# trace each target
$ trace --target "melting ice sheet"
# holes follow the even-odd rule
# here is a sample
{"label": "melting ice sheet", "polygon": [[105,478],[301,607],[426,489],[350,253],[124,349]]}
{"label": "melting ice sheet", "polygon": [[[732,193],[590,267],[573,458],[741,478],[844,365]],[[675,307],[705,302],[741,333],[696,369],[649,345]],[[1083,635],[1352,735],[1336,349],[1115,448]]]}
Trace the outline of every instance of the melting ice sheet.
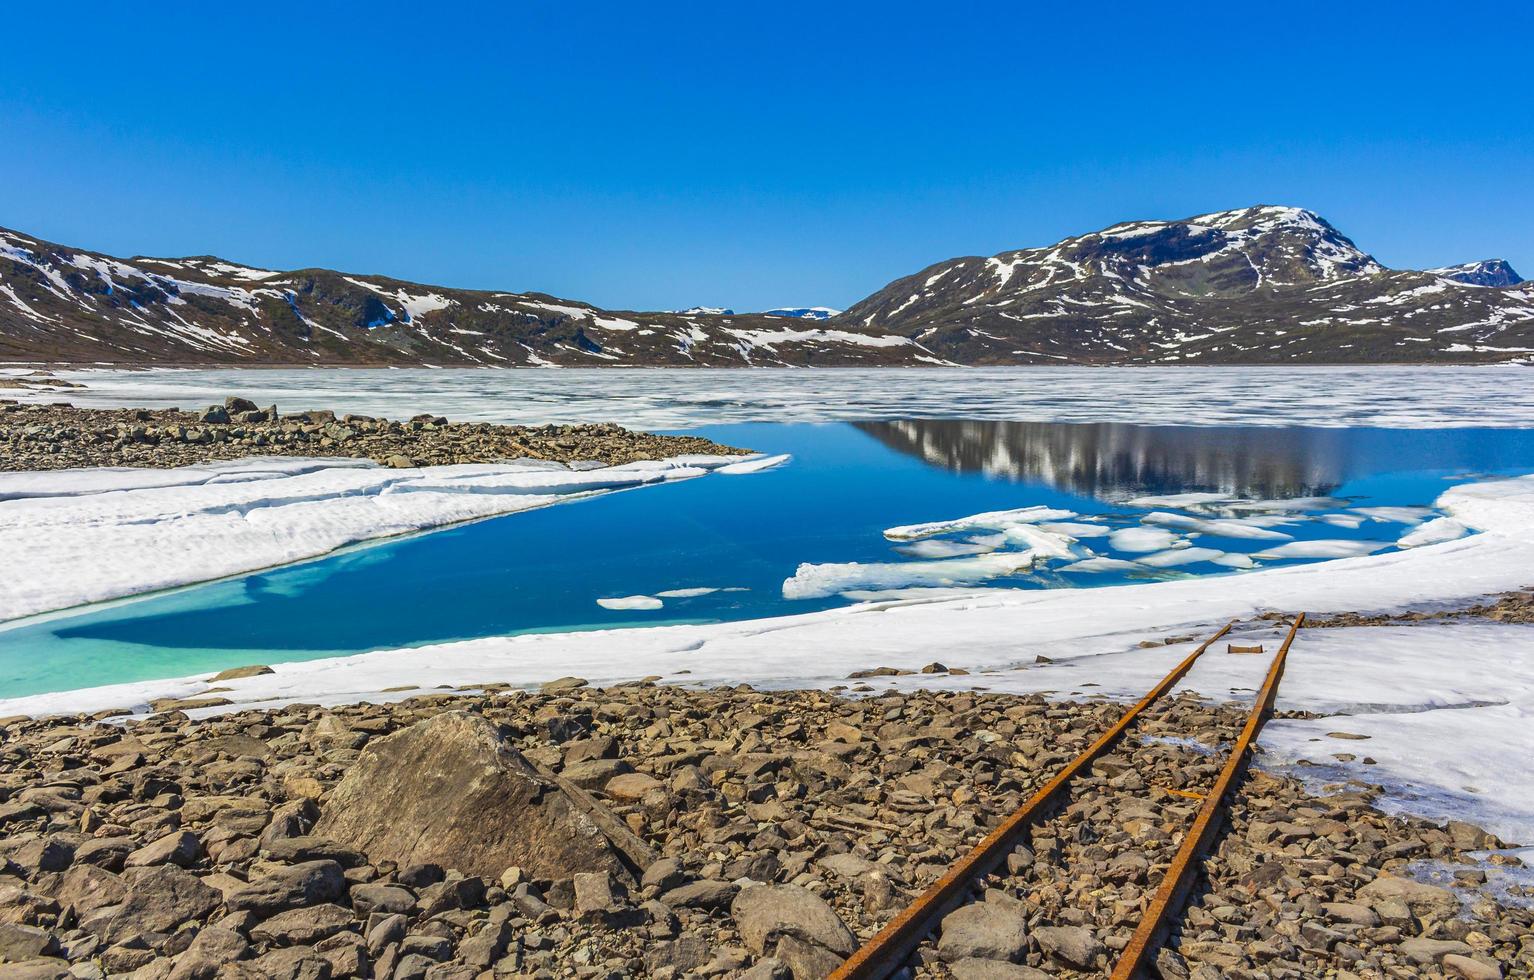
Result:
{"label": "melting ice sheet", "polygon": [[258,458],[162,470],[106,469],[0,473],[0,552],[27,560],[0,562],[0,620],[202,581],[315,557],[353,543],[552,504],[588,495],[701,476],[716,468],[746,465],[740,456],[695,457],[580,470],[540,462],[454,465],[401,470],[381,468],[365,461]]}

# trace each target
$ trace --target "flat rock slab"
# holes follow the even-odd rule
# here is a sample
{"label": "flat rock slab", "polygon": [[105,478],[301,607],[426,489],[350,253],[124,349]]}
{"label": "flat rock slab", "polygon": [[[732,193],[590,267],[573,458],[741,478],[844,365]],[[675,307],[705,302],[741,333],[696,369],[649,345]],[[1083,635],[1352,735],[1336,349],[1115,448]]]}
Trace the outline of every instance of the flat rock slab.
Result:
{"label": "flat rock slab", "polygon": [[401,866],[434,864],[494,880],[508,867],[517,866],[540,878],[564,879],[580,872],[628,873],[599,825],[554,784],[544,778],[503,738],[496,726],[477,714],[446,712],[391,735],[371,741],[327,801],[313,834],[362,851],[373,862],[392,860]]}

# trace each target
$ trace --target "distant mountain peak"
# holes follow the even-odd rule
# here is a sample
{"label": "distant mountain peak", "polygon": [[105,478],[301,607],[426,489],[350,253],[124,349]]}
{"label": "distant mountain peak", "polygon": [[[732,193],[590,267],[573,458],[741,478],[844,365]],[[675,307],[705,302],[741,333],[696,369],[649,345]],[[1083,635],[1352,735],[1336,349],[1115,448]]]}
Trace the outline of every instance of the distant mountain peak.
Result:
{"label": "distant mountain peak", "polygon": [[826,320],[838,315],[842,312],[832,308],[816,306],[817,307],[789,307],[777,308],[764,311],[760,314],[764,316],[820,320]]}
{"label": "distant mountain peak", "polygon": [[1518,285],[1525,282],[1505,259],[1488,259],[1459,265],[1426,270],[1430,273],[1446,279],[1477,286],[1503,288]]}

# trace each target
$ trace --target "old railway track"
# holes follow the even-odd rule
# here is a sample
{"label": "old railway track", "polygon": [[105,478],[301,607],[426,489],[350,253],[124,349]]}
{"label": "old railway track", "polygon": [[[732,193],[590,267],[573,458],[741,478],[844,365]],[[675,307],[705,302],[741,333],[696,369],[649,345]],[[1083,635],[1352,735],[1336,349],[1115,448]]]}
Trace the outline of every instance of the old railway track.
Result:
{"label": "old railway track", "polygon": [[[1265,719],[1270,714],[1289,650],[1306,617],[1297,614],[1271,662],[1252,709],[1239,729],[1227,721],[1219,739],[1231,745],[1221,758],[1161,735],[1175,716],[1201,710],[1195,702],[1165,699],[1197,661],[1235,625],[1227,624],[1194,650],[1087,748],[1065,766],[832,974],[832,980],[878,980],[942,957],[920,955],[924,947],[962,954],[977,934],[979,955],[1005,956],[1008,926],[997,940],[995,922],[1016,923],[1013,939],[1021,946],[1029,899],[1053,887],[1029,872],[1038,864],[1035,851],[1054,851],[1064,835],[1081,844],[1122,835],[1123,816],[1140,817],[1143,836],[1129,857],[1121,851],[1110,866],[1110,873],[1145,885],[1133,908],[1119,910],[1134,931],[1118,950],[1101,945],[1088,931],[1067,927],[1049,932],[1051,957],[1070,975],[1102,975],[1101,963],[1109,963],[1112,980],[1124,980],[1145,975],[1194,882],[1205,850],[1218,827],[1230,793],[1239,780]],[[1142,829],[1167,816],[1183,818],[1179,835]],[[1155,732],[1125,746],[1124,735],[1150,727]],[[1113,779],[1090,779],[1094,765],[1113,771]]]}

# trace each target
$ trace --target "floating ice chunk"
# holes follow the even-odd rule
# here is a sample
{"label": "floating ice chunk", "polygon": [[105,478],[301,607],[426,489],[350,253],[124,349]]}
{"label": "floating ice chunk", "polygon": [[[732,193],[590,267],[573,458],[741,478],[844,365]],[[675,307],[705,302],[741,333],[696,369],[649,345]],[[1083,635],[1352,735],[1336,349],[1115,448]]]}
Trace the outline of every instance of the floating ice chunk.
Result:
{"label": "floating ice chunk", "polygon": [[918,540],[896,546],[895,551],[917,558],[932,559],[951,558],[988,553],[995,550],[996,546],[981,543],[957,541],[933,538]]}
{"label": "floating ice chunk", "polygon": [[1143,496],[1126,501],[1128,506],[1142,508],[1183,508],[1225,503],[1234,500],[1229,494],[1204,492],[1189,492],[1178,494],[1155,496]]}
{"label": "floating ice chunk", "polygon": [[1252,557],[1262,559],[1322,558],[1340,558],[1367,555],[1391,546],[1389,542],[1334,539],[1297,541],[1255,552]]}
{"label": "floating ice chunk", "polygon": [[1350,513],[1320,514],[1319,520],[1330,525],[1352,529],[1356,529],[1362,525],[1364,518]]}
{"label": "floating ice chunk", "polygon": [[1058,568],[1060,572],[1077,573],[1095,573],[1119,571],[1135,571],[1141,568],[1136,562],[1127,560],[1108,557],[1092,557]]}
{"label": "floating ice chunk", "polygon": [[1032,552],[1016,551],[944,560],[895,563],[851,563],[801,564],[792,577],[784,581],[781,592],[786,599],[822,598],[854,590],[886,590],[919,586],[960,587],[979,583],[1031,569],[1036,559]]}
{"label": "floating ice chunk", "polygon": [[1036,525],[1044,530],[1074,538],[1085,538],[1106,536],[1111,533],[1112,528],[1105,525],[1077,522],[1047,522]]}
{"label": "floating ice chunk", "polygon": [[1232,568],[1241,569],[1255,568],[1256,563],[1249,554],[1233,552],[1227,552],[1219,557],[1211,559],[1212,563]]}
{"label": "floating ice chunk", "polygon": [[1467,535],[1471,531],[1464,524],[1452,518],[1441,517],[1422,524],[1404,535],[1397,542],[1398,547],[1407,548],[1452,541]]}
{"label": "floating ice chunk", "polygon": [[884,531],[884,537],[893,540],[905,540],[967,530],[1004,530],[1014,525],[1067,519],[1077,516],[1075,512],[1053,509],[1042,505],[1012,510],[986,512],[956,519],[890,528]]}
{"label": "floating ice chunk", "polygon": [[1022,544],[1040,557],[1065,558],[1073,558],[1077,556],[1071,547],[1074,538],[1050,532],[1029,524],[1019,524],[1008,528],[1003,532],[1009,540]]}
{"label": "floating ice chunk", "polygon": [[1145,553],[1165,550],[1187,544],[1180,536],[1164,529],[1156,528],[1135,527],[1118,529],[1111,532],[1109,536],[1109,545],[1116,550],[1131,553]]}
{"label": "floating ice chunk", "polygon": [[1298,497],[1294,498],[1258,500],[1237,500],[1224,505],[1221,510],[1232,513],[1307,511],[1339,507],[1343,502],[1331,497]]}
{"label": "floating ice chunk", "polygon": [[1216,549],[1201,547],[1187,547],[1179,549],[1175,548],[1146,556],[1136,560],[1140,564],[1157,568],[1166,568],[1207,561],[1213,561],[1224,556],[1226,552]]}
{"label": "floating ice chunk", "polygon": [[994,550],[1005,545],[1008,540],[1006,534],[1002,533],[977,535],[963,539],[972,544],[985,546],[989,550]]}
{"label": "floating ice chunk", "polygon": [[632,596],[612,598],[600,598],[596,600],[598,605],[608,610],[652,610],[661,609],[664,604],[660,598],[644,595],[632,595]]}
{"label": "floating ice chunk", "polygon": [[1433,516],[1435,512],[1431,508],[1408,506],[1377,506],[1354,508],[1352,512],[1377,522],[1413,525],[1419,524]]}
{"label": "floating ice chunk", "polygon": [[724,475],[742,475],[760,472],[778,467],[785,464],[791,460],[791,454],[778,454],[757,458],[753,458],[719,467],[714,472]]}
{"label": "floating ice chunk", "polygon": [[1192,532],[1203,533],[1231,538],[1287,541],[1292,539],[1292,535],[1266,527],[1270,520],[1262,518],[1227,518],[1209,519],[1163,512],[1153,512],[1141,518],[1142,523]]}
{"label": "floating ice chunk", "polygon": [[719,587],[694,587],[674,589],[656,592],[655,596],[661,598],[690,598],[710,594],[721,591]]}

